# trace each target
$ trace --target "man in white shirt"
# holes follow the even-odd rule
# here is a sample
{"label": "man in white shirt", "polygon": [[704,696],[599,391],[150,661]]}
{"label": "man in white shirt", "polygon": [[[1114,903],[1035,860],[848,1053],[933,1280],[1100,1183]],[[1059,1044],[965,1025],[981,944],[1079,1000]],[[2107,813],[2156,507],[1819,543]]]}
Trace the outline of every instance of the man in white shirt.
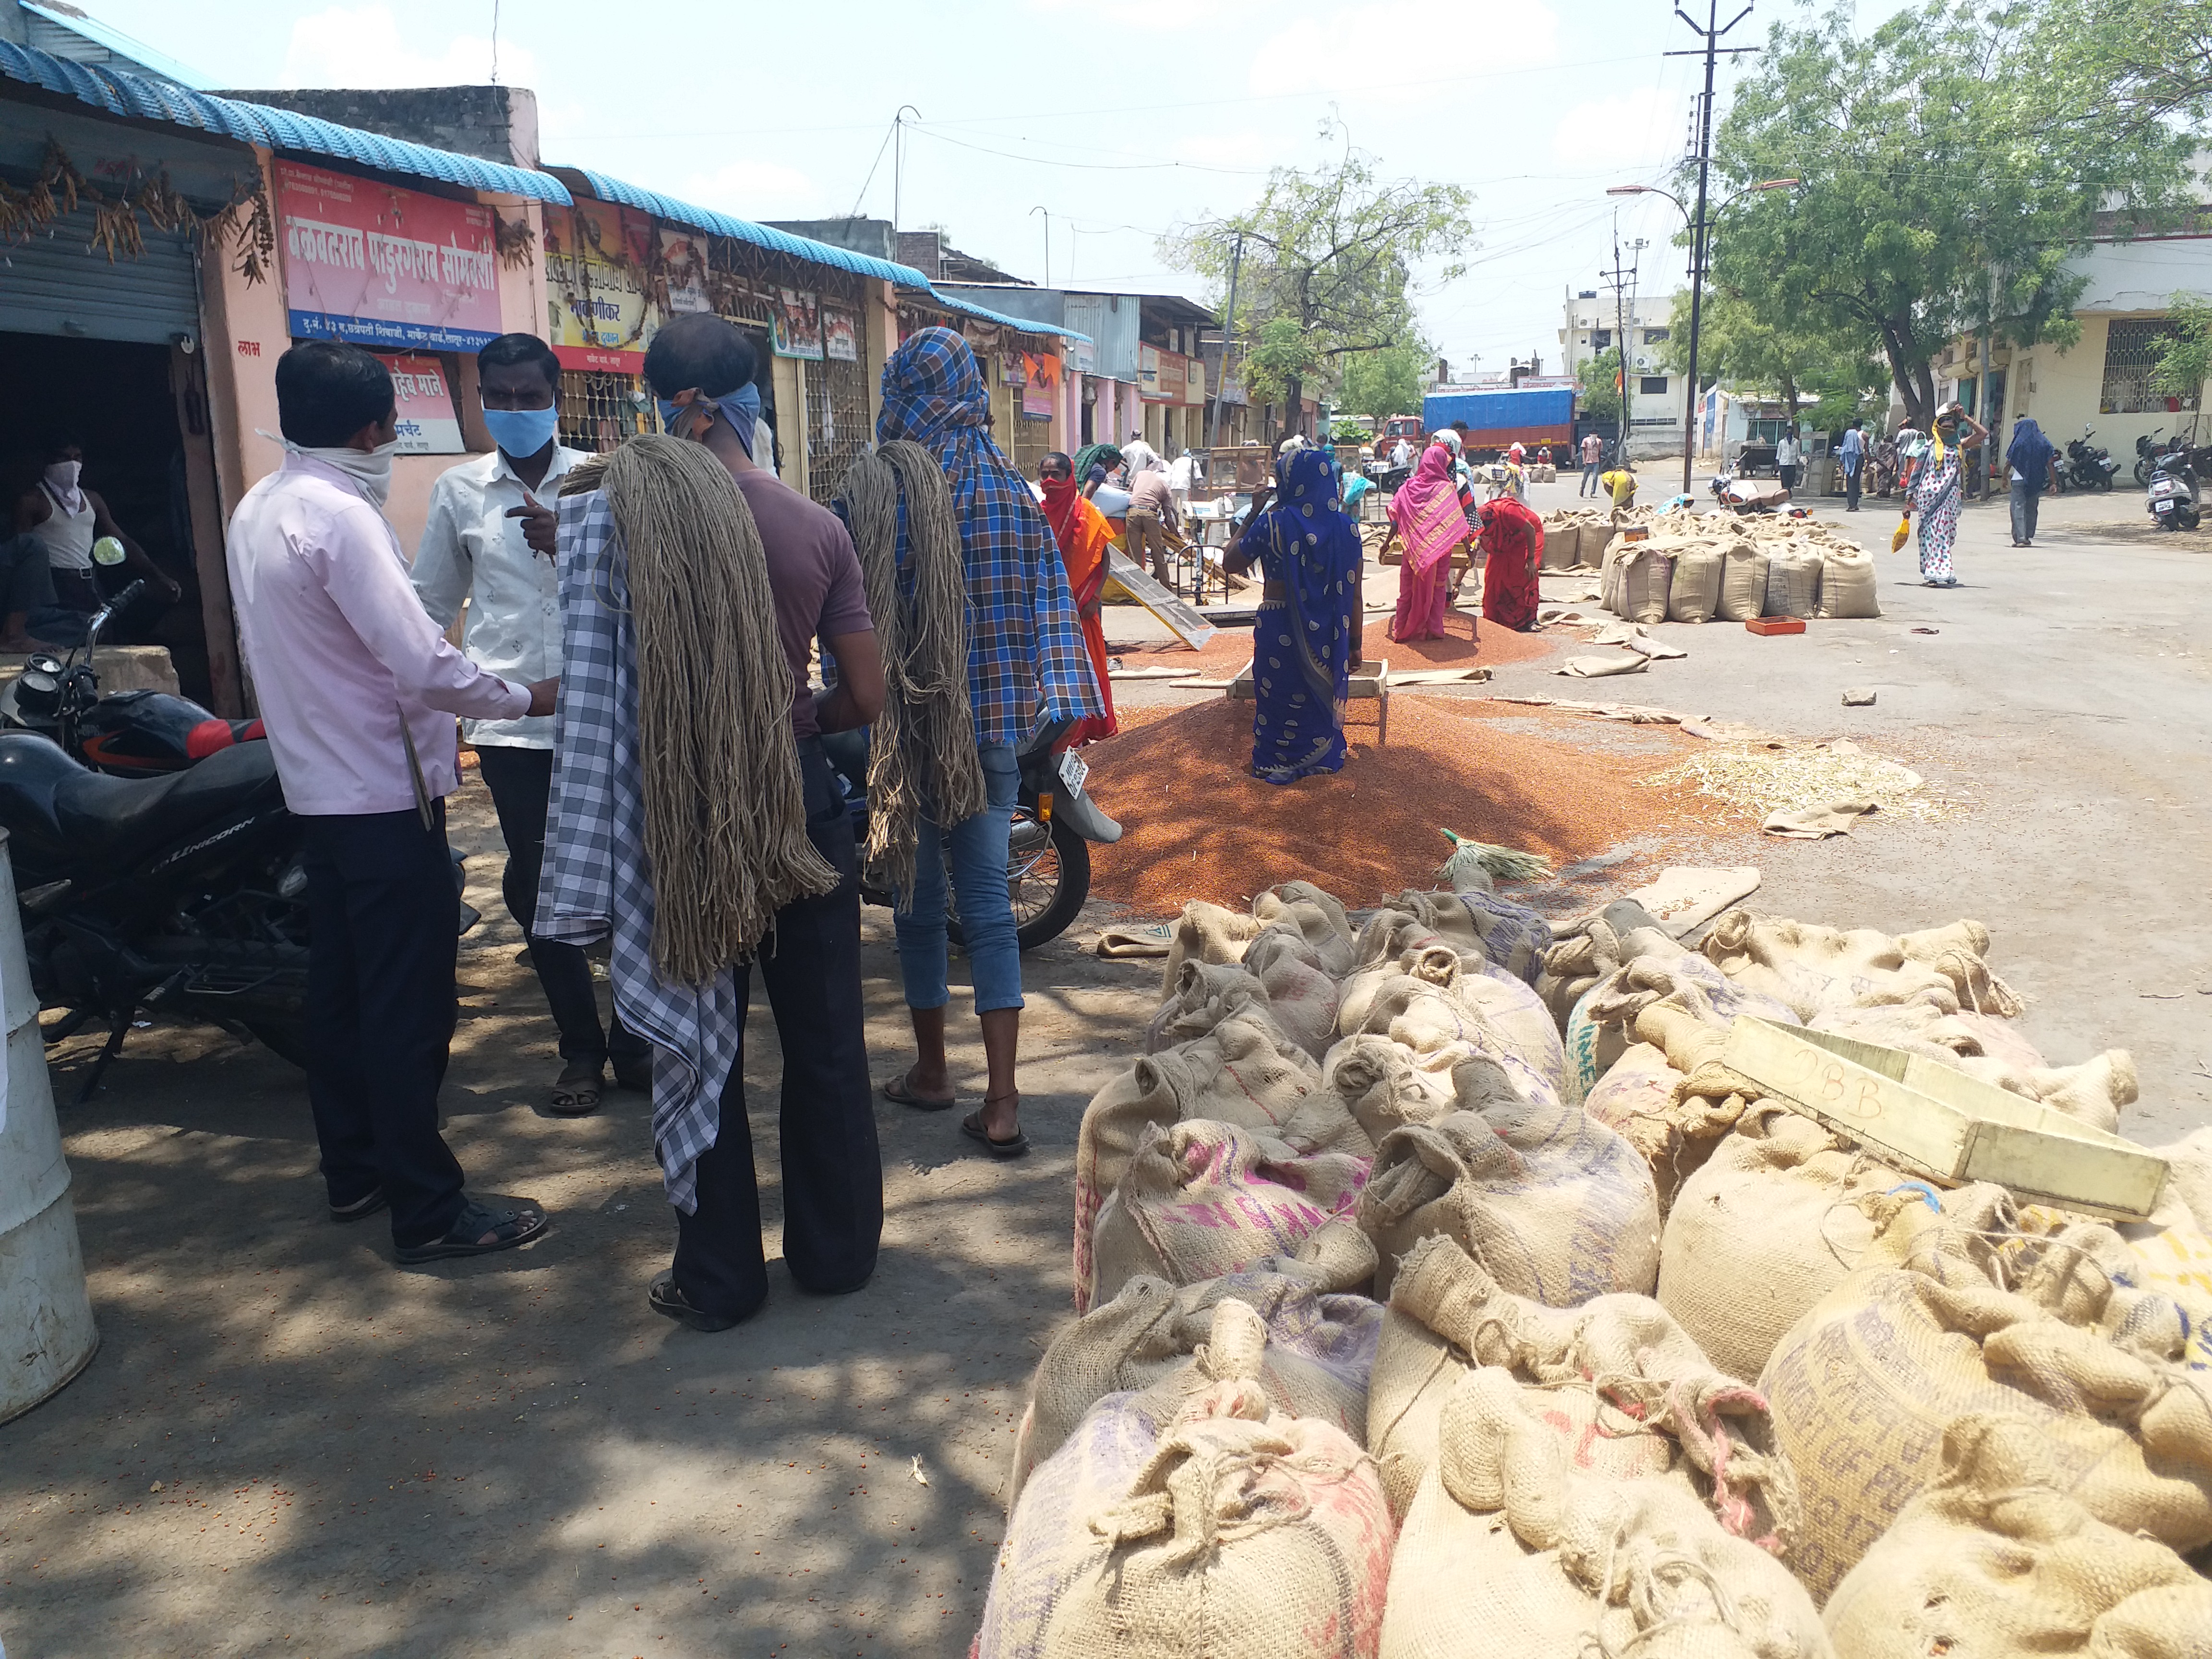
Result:
{"label": "man in white shirt", "polygon": [[[552,547],[558,482],[585,454],[557,442],[559,362],[549,345],[532,334],[499,336],[477,354],[483,417],[496,446],[493,453],[453,467],[436,480],[412,574],[413,585],[432,621],[448,628],[468,602],[463,647],[469,659],[492,673],[526,683],[559,677],[562,668],[562,622],[554,560],[532,546]],[[554,719],[544,716],[465,721],[508,851],[501,889],[507,908],[526,935],[533,967],[558,1030],[562,1068],[553,1085],[550,1109],[558,1115],[586,1115],[599,1106],[610,1058],[618,1087],[651,1091],[651,1045],[615,1020],[603,1029],[590,963],[579,946],[536,939],[533,930],[553,763]]]}
{"label": "man in white shirt", "polygon": [[244,496],[228,528],[227,560],[243,651],[289,808],[303,817],[311,944],[307,990],[308,1088],[332,1219],[354,1222],[389,1208],[398,1260],[409,1263],[506,1249],[538,1236],[547,1218],[534,1201],[465,1193],[461,1169],[439,1133],[437,1101],[456,1021],[457,901],[443,801],[458,784],[454,716],[507,720],[551,714],[558,684],[549,678],[526,686],[484,672],[447,642],[415,597],[398,538],[383,514],[397,444],[395,391],[387,368],[360,347],[326,339],[292,347],[277,362],[275,380],[286,460]]}
{"label": "man in white shirt", "polygon": [[1794,432],[1785,430],[1778,441],[1776,447],[1776,458],[1779,479],[1785,490],[1794,490],[1797,482],[1801,451],[1798,439]]}
{"label": "man in white shirt", "polygon": [[1398,470],[1408,467],[1412,464],[1413,455],[1411,446],[1404,437],[1400,436],[1389,453],[1388,465],[1390,469]]}

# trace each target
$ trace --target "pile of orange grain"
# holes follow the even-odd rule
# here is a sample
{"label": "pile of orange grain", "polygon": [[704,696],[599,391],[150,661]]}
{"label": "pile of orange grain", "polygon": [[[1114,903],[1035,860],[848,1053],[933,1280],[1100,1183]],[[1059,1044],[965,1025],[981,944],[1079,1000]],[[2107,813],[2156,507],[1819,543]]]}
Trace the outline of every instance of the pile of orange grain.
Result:
{"label": "pile of orange grain", "polygon": [[[1504,665],[1538,659],[1577,641],[1561,633],[1518,634],[1493,623],[1482,623],[1477,639],[1477,617],[1470,611],[1452,611],[1444,618],[1445,640],[1399,642],[1388,638],[1389,619],[1373,620],[1365,629],[1364,653],[1368,660],[1389,660],[1395,671]],[[1252,657],[1253,629],[1244,627],[1219,629],[1198,653],[1175,641],[1114,643],[1111,616],[1106,623],[1110,650],[1131,666],[1188,668],[1193,675],[1224,678]]]}
{"label": "pile of orange grain", "polygon": [[1125,827],[1121,842],[1093,850],[1093,894],[1151,915],[1170,914],[1194,897],[1242,908],[1255,893],[1285,879],[1312,879],[1356,907],[1370,904],[1409,885],[1426,887],[1449,848],[1438,829],[1547,855],[1563,866],[1644,836],[1709,835],[1713,815],[1684,793],[1635,787],[1698,745],[1669,727],[1638,728],[1651,743],[1649,753],[1593,752],[1576,744],[1582,717],[1515,705],[1400,694],[1392,699],[1388,747],[1375,748],[1374,702],[1352,703],[1346,728],[1353,749],[1343,771],[1277,787],[1250,776],[1252,705],[1220,700],[1187,707],[1127,709],[1119,736],[1086,749],[1095,799]]}

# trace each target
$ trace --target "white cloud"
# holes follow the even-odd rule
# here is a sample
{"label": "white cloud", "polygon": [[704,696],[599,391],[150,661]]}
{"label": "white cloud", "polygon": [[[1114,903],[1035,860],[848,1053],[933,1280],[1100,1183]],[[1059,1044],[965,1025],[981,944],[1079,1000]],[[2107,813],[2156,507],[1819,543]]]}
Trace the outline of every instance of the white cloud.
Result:
{"label": "white cloud", "polygon": [[736,159],[710,172],[692,175],[674,193],[684,199],[750,220],[816,216],[823,210],[821,191],[807,174],[775,162]]}
{"label": "white cloud", "polygon": [[1474,0],[1452,12],[1449,30],[1438,30],[1431,50],[1424,49],[1421,15],[1398,3],[1364,3],[1299,19],[1280,28],[1255,52],[1248,71],[1248,92],[1255,95],[1310,92],[1328,95],[1389,91],[1396,104],[1469,96],[1469,84],[1454,85],[1449,78],[1463,74],[1470,84],[1510,64],[1517,70],[1543,66],[1557,58],[1558,18],[1547,6],[1513,0]]}
{"label": "white cloud", "polygon": [[[494,44],[487,35],[454,34],[434,51],[416,34],[403,32],[389,7],[375,4],[356,7],[334,7],[300,19],[294,24],[281,80],[288,87],[395,88],[484,83],[491,77]],[[532,86],[538,63],[528,49],[504,38],[498,45],[498,79],[506,85]]]}
{"label": "white cloud", "polygon": [[1559,121],[1548,158],[1565,168],[1616,167],[1623,178],[1637,177],[1681,154],[1687,131],[1688,101],[1680,90],[1645,87],[1608,98],[1582,102],[1568,111]]}

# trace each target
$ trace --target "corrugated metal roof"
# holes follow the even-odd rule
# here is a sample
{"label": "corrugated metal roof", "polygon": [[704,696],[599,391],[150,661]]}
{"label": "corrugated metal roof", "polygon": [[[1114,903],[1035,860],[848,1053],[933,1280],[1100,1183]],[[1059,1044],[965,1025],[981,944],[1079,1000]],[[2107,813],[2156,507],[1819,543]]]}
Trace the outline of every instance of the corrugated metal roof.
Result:
{"label": "corrugated metal roof", "polygon": [[920,292],[943,307],[1032,334],[1057,334],[1087,342],[1088,337],[1073,331],[1005,315],[938,291],[919,269],[886,261],[681,201],[587,168],[556,168],[582,181],[595,198],[623,205],[672,222],[739,240],[805,261],[889,282],[900,288]]}
{"label": "corrugated metal roof", "polygon": [[928,286],[921,271],[681,201],[587,168],[562,168],[583,180],[596,198],[628,206],[668,222],[726,236],[807,261],[908,287]]}
{"label": "corrugated metal roof", "polygon": [[324,156],[387,172],[422,177],[465,187],[568,205],[572,199],[565,185],[550,175],[387,137],[288,111],[198,92],[173,82],[74,63],[0,40],[0,76],[77,100],[116,117],[165,122],[295,155]]}
{"label": "corrugated metal roof", "polygon": [[902,286],[919,287],[936,303],[950,310],[967,314],[1024,332],[1036,335],[1055,335],[1088,343],[1091,337],[1068,328],[1007,315],[939,290],[924,281]]}

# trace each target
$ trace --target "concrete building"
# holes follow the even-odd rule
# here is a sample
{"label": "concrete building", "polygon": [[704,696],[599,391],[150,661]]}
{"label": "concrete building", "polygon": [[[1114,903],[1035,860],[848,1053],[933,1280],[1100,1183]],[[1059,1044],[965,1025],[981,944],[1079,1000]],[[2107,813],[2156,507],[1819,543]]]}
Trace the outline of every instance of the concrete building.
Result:
{"label": "concrete building", "polygon": [[[1625,356],[1629,453],[1634,457],[1680,453],[1687,405],[1687,379],[1666,368],[1656,349],[1668,338],[1675,296],[1670,292],[1635,295],[1626,319]],[[1559,335],[1565,374],[1578,380],[1584,364],[1613,347],[1623,324],[1613,297],[1592,289],[1568,292]]]}

